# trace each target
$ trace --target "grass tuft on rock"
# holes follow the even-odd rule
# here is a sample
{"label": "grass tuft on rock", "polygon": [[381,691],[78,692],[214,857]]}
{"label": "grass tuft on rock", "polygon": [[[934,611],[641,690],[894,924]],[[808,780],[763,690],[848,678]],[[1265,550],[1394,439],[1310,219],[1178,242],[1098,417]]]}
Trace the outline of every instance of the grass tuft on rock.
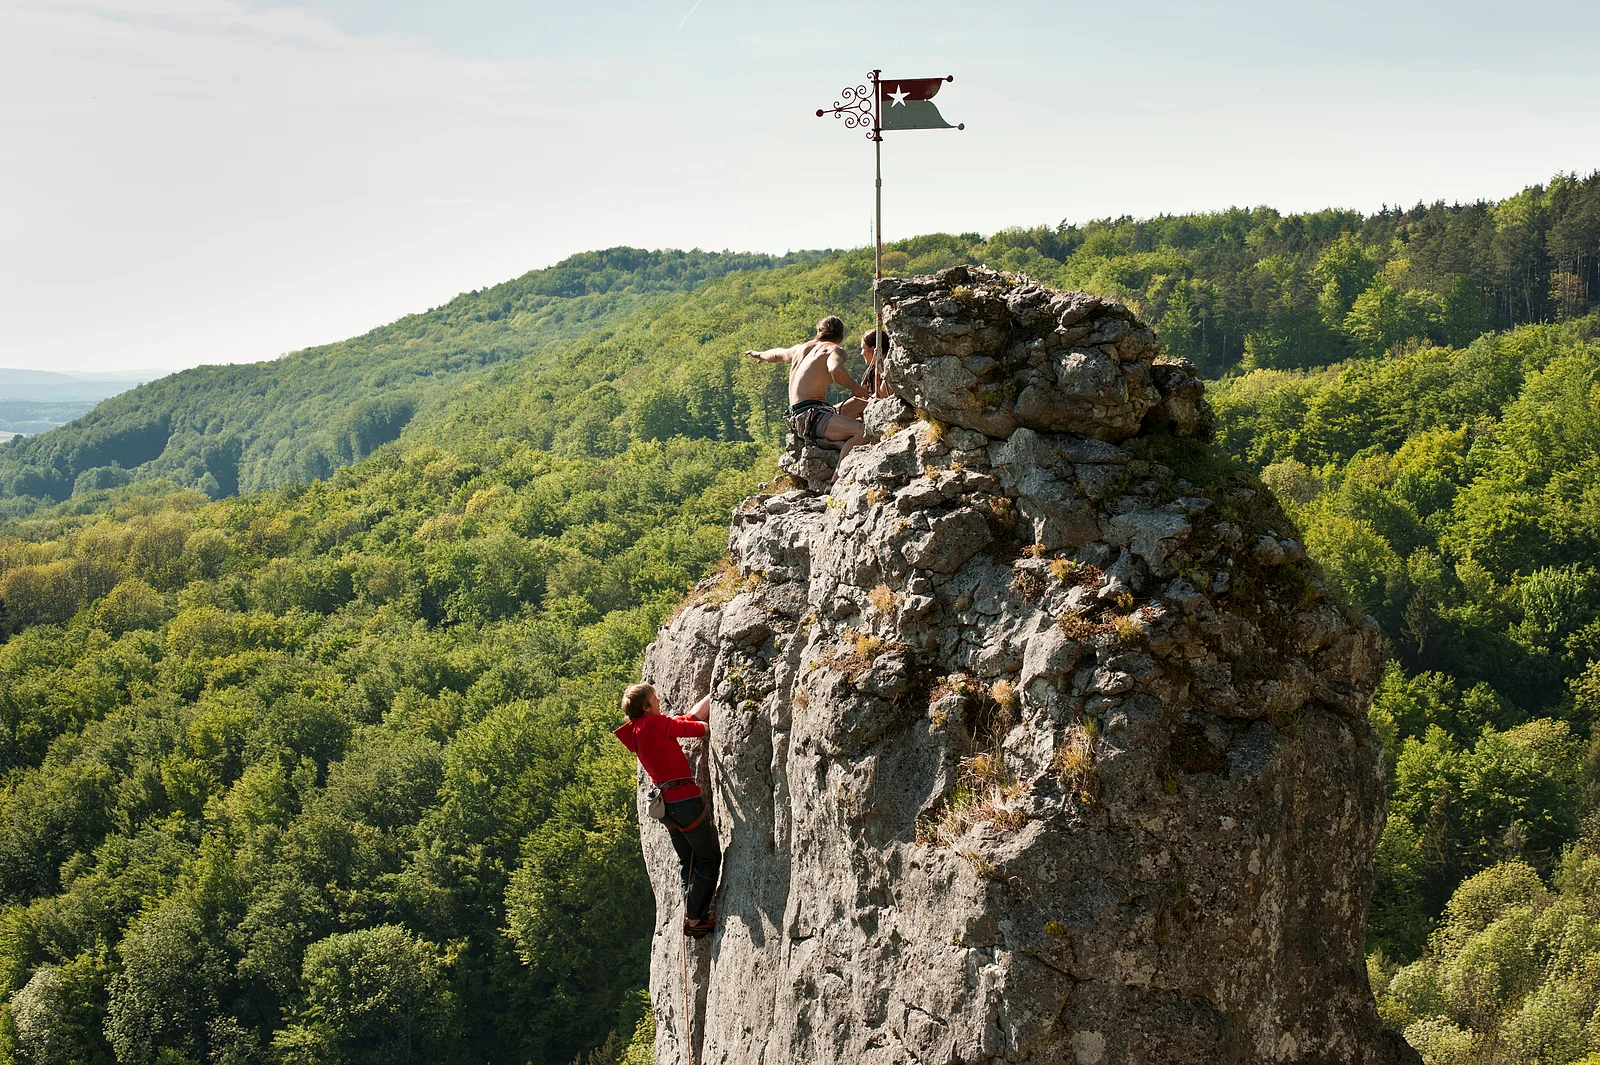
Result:
{"label": "grass tuft on rock", "polygon": [[1092,721],[1084,724],[1076,724],[1068,728],[1055,755],[1056,770],[1064,791],[1085,805],[1093,804],[1098,795],[1098,784],[1093,755],[1094,725]]}

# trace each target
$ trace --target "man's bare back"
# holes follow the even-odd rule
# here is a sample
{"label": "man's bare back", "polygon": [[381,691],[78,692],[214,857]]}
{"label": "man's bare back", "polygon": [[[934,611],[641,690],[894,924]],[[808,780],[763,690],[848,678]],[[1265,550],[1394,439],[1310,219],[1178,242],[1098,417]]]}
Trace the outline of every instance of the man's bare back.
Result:
{"label": "man's bare back", "polygon": [[841,459],[865,440],[864,427],[859,420],[839,413],[826,401],[828,389],[834,382],[848,390],[853,397],[868,398],[868,393],[849,373],[839,341],[843,339],[843,323],[830,316],[817,324],[817,338],[787,348],[745,351],[745,355],[764,362],[788,364],[789,368],[788,396],[790,404],[786,419],[795,435],[815,443],[823,440],[842,442]]}
{"label": "man's bare back", "polygon": [[836,343],[812,340],[790,348],[788,396],[791,406],[806,400],[826,400],[829,386],[836,380],[833,366],[842,361],[842,351]]}

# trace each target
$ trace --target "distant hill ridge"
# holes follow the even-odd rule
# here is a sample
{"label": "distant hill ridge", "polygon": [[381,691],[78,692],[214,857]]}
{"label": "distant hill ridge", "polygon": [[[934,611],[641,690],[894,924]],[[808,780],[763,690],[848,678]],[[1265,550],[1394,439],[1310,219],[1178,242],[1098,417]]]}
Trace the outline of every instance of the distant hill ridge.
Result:
{"label": "distant hill ridge", "polygon": [[173,371],[156,369],[127,371],[81,372],[60,372],[15,368],[0,368],[0,406],[17,403],[94,403],[167,375]]}
{"label": "distant hill ridge", "polygon": [[150,370],[87,372],[60,372],[15,368],[0,368],[0,439],[16,433],[31,434],[44,432],[81,417],[103,400],[168,374],[169,370]]}
{"label": "distant hill ridge", "polygon": [[[321,479],[407,433],[421,440],[490,442],[497,434],[587,453],[618,454],[633,439],[775,440],[782,388],[738,358],[742,345],[794,342],[818,313],[838,313],[864,327],[870,301],[871,260],[866,249],[775,255],[613,249],[583,254],[346,341],[255,364],[197,368],[156,381],[106,402],[78,422],[0,449],[0,514],[19,515],[75,495],[92,507],[95,492],[158,477],[217,497]],[[1529,323],[1589,319],[1600,296],[1600,175],[1561,176],[1497,203],[1423,205],[1368,214],[1336,209],[1286,215],[1266,207],[1003,231],[990,236],[933,234],[888,246],[884,271],[901,276],[971,261],[1025,273],[1046,283],[1117,297],[1155,325],[1166,351],[1191,358],[1208,377],[1243,368],[1298,369],[1427,342],[1462,346],[1485,332]]]}
{"label": "distant hill ridge", "polygon": [[422,402],[489,365],[534,354],[553,342],[602,327],[661,294],[680,293],[728,273],[820,259],[825,251],[785,255],[619,248],[577,254],[550,268],[461,296],[425,313],[410,315],[356,338],[292,353],[267,362],[199,367],[161,378],[103,403],[86,416],[56,431],[0,447],[0,494],[10,513],[24,513],[37,505],[142,479],[163,478],[217,497],[322,478],[396,437]]}

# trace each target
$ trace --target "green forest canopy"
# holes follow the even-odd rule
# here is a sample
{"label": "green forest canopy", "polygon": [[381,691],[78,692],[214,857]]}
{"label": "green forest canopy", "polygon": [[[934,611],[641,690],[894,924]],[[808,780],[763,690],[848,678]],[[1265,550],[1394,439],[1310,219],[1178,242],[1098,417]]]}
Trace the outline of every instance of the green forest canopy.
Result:
{"label": "green forest canopy", "polygon": [[[127,485],[80,486],[69,502],[23,510],[0,528],[0,1055],[21,1062],[613,1062],[639,1024],[653,906],[633,823],[633,765],[606,734],[647,640],[724,549],[728,509],[772,472],[783,382],[736,352],[794,339],[824,311],[845,310],[864,325],[870,263],[854,252],[737,273],[637,305],[525,356],[484,367],[420,404],[398,439],[317,481],[215,500],[175,470]],[[1266,325],[1236,336],[1240,372],[1211,387],[1222,445],[1278,492],[1340,593],[1381,622],[1393,659],[1372,715],[1389,748],[1392,813],[1380,850],[1371,942],[1383,1009],[1437,1063],[1480,1061],[1558,1006],[1564,1048],[1529,1060],[1570,1062],[1591,1051],[1595,993],[1538,947],[1495,995],[1452,999],[1448,975],[1477,921],[1590,920],[1573,844],[1600,849],[1600,764],[1591,737],[1600,691],[1600,349],[1589,303],[1466,337],[1414,332],[1365,355],[1346,316],[1324,366],[1279,365],[1262,354]],[[981,246],[987,258],[1060,284],[1106,285],[1111,263],[1137,261],[1140,222],[998,235]],[[897,270],[922,272],[973,256],[974,238],[934,236],[896,246]],[[1119,274],[1144,312],[1169,322],[1160,284]],[[1486,911],[1470,901],[1483,875],[1523,885]],[[1278,233],[1285,219],[1239,212],[1240,233]],[[1050,272],[1042,244],[1082,239]],[[1113,253],[1078,256],[1106,233],[1128,242]],[[1336,237],[1297,267],[1314,280]],[[1418,294],[1430,330],[1445,309]],[[1370,235],[1351,237],[1388,272]]]}
{"label": "green forest canopy", "polygon": [[[1583,317],[1600,288],[1600,175],[1560,176],[1498,203],[1419,205],[1370,215],[1337,210],[1285,215],[1267,208],[1002,231],[985,240],[976,235],[921,237],[889,247],[884,268],[898,274],[970,261],[1028,273],[1050,284],[1117,296],[1158,325],[1169,351],[1192,359],[1211,377],[1242,368],[1305,368],[1382,352],[1413,338],[1457,347],[1490,330]],[[459,403],[459,391],[498,365],[524,375],[588,347],[620,321],[652,305],[670,312],[684,293],[707,288],[730,321],[700,319],[701,333],[667,337],[723,346],[740,322],[771,321],[784,339],[809,325],[799,307],[770,304],[744,311],[734,295],[762,289],[769,270],[781,274],[774,299],[792,290],[827,296],[827,310],[861,320],[868,299],[866,251],[798,253],[787,257],[617,249],[581,255],[346,341],[263,363],[190,369],[113,399],[68,427],[0,449],[0,509],[13,513],[139,479],[164,478],[217,498],[319,479],[395,439],[434,407]],[[748,431],[698,410],[699,431],[736,434]],[[597,366],[594,377],[608,381],[615,371]],[[636,366],[641,352],[622,352]]]}
{"label": "green forest canopy", "polygon": [[819,259],[822,252],[784,256],[613,248],[579,255],[505,283],[459,296],[435,310],[408,316],[356,338],[253,364],[203,366],[164,377],[102,403],[89,415],[57,431],[13,442],[0,450],[0,509],[22,514],[37,504],[147,478],[164,478],[216,498],[323,478],[396,438],[420,406],[500,362],[536,358],[556,341],[591,333],[665,294],[681,293],[731,273]]}

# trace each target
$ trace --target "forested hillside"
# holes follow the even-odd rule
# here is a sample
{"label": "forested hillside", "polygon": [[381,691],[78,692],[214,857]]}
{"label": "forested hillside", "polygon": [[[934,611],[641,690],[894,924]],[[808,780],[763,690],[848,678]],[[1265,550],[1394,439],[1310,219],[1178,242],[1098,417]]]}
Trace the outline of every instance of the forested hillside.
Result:
{"label": "forested hillside", "polygon": [[[1170,351],[1191,358],[1211,377],[1242,368],[1301,368],[1383,351],[1410,338],[1461,346],[1485,331],[1582,317],[1600,290],[1600,175],[1560,177],[1499,203],[1419,205],[1370,215],[1335,210],[1285,215],[1268,208],[1003,231],[995,235],[919,238],[890,247],[884,261],[890,274],[969,261],[1026,272],[1048,283],[1117,295],[1159,326]],[[614,250],[582,255],[349,340],[266,363],[193,369],[120,396],[72,425],[0,450],[0,508],[22,515],[38,504],[154,476],[219,497],[326,477],[403,433],[415,415],[458,403],[458,392],[488,366],[510,365],[505,384],[545,363],[590,352],[598,338],[649,300],[710,284],[716,291],[690,333],[635,332],[641,343],[721,344],[736,325],[761,319],[739,299],[766,284],[763,271],[789,263],[811,264],[819,274],[787,273],[759,312],[782,311],[784,285],[829,294],[829,310],[859,316],[865,305],[865,253],[801,253],[790,257]],[[702,406],[691,411],[689,431],[739,435],[743,428]],[[610,348],[629,366],[651,361],[651,352]],[[698,386],[688,379],[660,395],[659,412],[684,391]],[[666,432],[664,422],[646,419],[642,432]],[[597,381],[615,376],[602,364],[590,376]],[[806,323],[785,315],[785,335]]]}
{"label": "forested hillside", "polygon": [[36,519],[11,528],[0,552],[8,640],[0,648],[0,756],[6,772],[0,830],[0,983],[12,998],[0,1050],[24,1061],[501,1061],[564,1062],[635,1021],[653,905],[639,860],[631,762],[609,736],[617,698],[659,622],[723,550],[727,514],[764,468],[756,446],[681,440],[636,446],[611,460],[564,461],[514,444],[471,456],[388,448],[328,483],[214,504],[195,492],[130,497],[104,516]]}
{"label": "forested hillside", "polygon": [[1574,327],[1526,326],[1455,349],[1412,344],[1383,356],[1307,373],[1256,371],[1213,388],[1225,444],[1257,468],[1302,527],[1307,547],[1353,604],[1380,620],[1393,659],[1371,712],[1391,761],[1391,813],[1377,858],[1378,886],[1369,929],[1375,982],[1384,1016],[1407,1032],[1429,1063],[1572,1062],[1600,1052],[1600,935],[1594,878],[1600,851],[1600,568],[1600,324],[1593,316]]}
{"label": "forested hillside", "polygon": [[496,363],[536,357],[553,342],[599,330],[663,294],[681,293],[726,274],[816,259],[822,252],[778,256],[616,248],[573,256],[553,267],[462,296],[426,313],[411,315],[356,338],[253,364],[205,366],[164,377],[103,403],[82,419],[60,429],[0,446],[0,512],[24,514],[38,504],[148,478],[163,478],[216,498],[322,478],[397,438],[418,408]]}
{"label": "forested hillside", "polygon": [[[606,734],[655,627],[722,555],[730,506],[771,473],[784,399],[781,376],[737,352],[795,339],[829,310],[866,327],[871,257],[855,252],[724,275],[670,296],[551,296],[550,313],[591,314],[602,326],[549,325],[532,359],[479,297],[463,297],[459,328],[401,323],[417,345],[372,341],[366,353],[422,352],[402,380],[447,349],[475,367],[420,397],[403,433],[319,480],[226,498],[190,464],[126,486],[85,480],[63,505],[22,504],[0,539],[0,1062],[615,1062],[639,1022],[651,904],[637,845],[631,760]],[[903,242],[890,258],[906,274],[975,259],[1124,297],[1161,323],[1167,347],[1237,371],[1211,387],[1223,446],[1275,488],[1340,592],[1381,622],[1394,660],[1372,714],[1390,750],[1393,811],[1379,856],[1371,961],[1384,1012],[1439,1062],[1573,1061],[1600,1049],[1600,935],[1590,854],[1600,846],[1600,750],[1590,741],[1600,690],[1600,328],[1590,301],[1599,241],[1563,260],[1554,234],[1595,212],[1596,179],[1531,190],[1508,204],[1426,208],[1325,227],[1264,211]],[[1407,241],[1481,214],[1486,274],[1425,272]],[[1527,299],[1506,301],[1495,250],[1523,223],[1543,235]],[[1485,285],[1478,332],[1453,332],[1449,295],[1466,275]],[[467,355],[473,329],[507,338],[500,366]],[[1313,313],[1321,349],[1288,342]],[[1415,314],[1389,316],[1397,292]]]}
{"label": "forested hillside", "polygon": [[[846,298],[863,301],[869,278],[859,262],[765,272],[634,314],[614,327],[465,389],[407,444],[392,443],[327,481],[223,501],[157,481],[83,493],[71,504],[0,528],[0,754],[7,780],[0,822],[0,985],[12,997],[0,1033],[16,1060],[343,1061],[566,1062],[637,1025],[653,906],[639,857],[631,760],[608,736],[618,695],[659,623],[724,551],[728,511],[771,469],[773,440],[720,440],[778,420],[783,379],[745,359],[734,397],[718,377],[706,387],[705,432],[685,434],[645,419],[655,387],[677,387],[733,345],[774,341]],[[526,403],[546,411],[511,431]],[[746,304],[742,324],[726,320],[730,303]]]}
{"label": "forested hillside", "polygon": [[1413,957],[1458,882],[1502,857],[1523,857],[1547,874],[1600,796],[1586,779],[1584,744],[1600,706],[1600,400],[1600,346],[1574,329],[1543,325],[1483,337],[1462,349],[1419,347],[1310,374],[1258,371],[1213,388],[1223,443],[1258,469],[1302,527],[1309,548],[1352,603],[1381,622],[1394,660],[1373,712],[1395,764],[1392,817],[1379,865],[1385,883],[1374,913],[1373,940],[1393,957]]}

